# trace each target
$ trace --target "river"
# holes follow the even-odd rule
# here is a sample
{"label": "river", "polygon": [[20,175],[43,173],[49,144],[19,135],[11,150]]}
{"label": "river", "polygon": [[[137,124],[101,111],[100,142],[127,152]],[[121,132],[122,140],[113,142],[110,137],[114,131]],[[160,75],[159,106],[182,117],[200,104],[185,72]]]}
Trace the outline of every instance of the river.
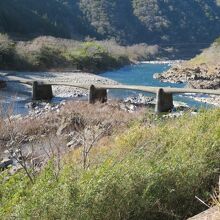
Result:
{"label": "river", "polygon": [[[169,69],[171,64],[165,63],[139,63],[141,64],[126,66],[117,70],[105,72],[101,76],[117,81],[124,84],[137,85],[169,87],[184,87],[184,84],[176,84],[160,82],[160,81],[153,78],[154,73],[160,73]],[[3,112],[7,112],[9,108],[13,109],[13,114],[23,114],[21,115],[27,114],[29,110],[26,104],[31,102],[31,98],[30,94],[21,94],[17,95],[16,93],[11,93],[7,91],[1,91],[0,96],[0,103],[3,107],[2,106]],[[199,108],[201,107],[209,107],[211,106],[194,100],[190,98],[185,95],[175,95],[174,98],[175,101],[180,101],[185,103],[191,107]],[[109,94],[110,98],[115,99],[122,99],[129,96],[135,96],[141,92],[118,90],[112,90]],[[52,102],[58,103],[66,98],[61,98],[55,97]],[[152,94],[145,94],[148,96],[152,96]]]}
{"label": "river", "polygon": [[[154,73],[161,73],[168,70],[172,64],[168,63],[139,63],[141,64],[126,66],[118,70],[110,71],[107,72],[101,75],[103,76],[119,82],[124,84],[135,85],[153,86],[160,87],[167,87],[182,88],[186,86],[185,84],[180,84],[165,82],[161,82],[158,80],[153,78]],[[196,101],[188,96],[190,95],[175,95],[174,100],[179,102],[183,102],[186,104],[191,107],[200,108],[204,108],[211,107],[211,105],[197,101]],[[141,92],[116,90],[114,91],[110,91],[110,96],[121,99],[126,97],[129,96],[134,96]],[[205,97],[209,97],[207,96],[202,94],[200,95],[197,94],[196,96]],[[153,96],[153,94],[148,94],[146,93],[147,96]],[[193,95],[189,96],[193,97]]]}

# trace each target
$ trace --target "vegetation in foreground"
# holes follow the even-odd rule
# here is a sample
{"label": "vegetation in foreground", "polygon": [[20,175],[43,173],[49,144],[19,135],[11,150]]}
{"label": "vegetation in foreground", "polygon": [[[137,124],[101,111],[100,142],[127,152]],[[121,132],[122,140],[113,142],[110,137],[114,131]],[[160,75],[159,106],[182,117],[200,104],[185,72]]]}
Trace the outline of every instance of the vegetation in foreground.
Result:
{"label": "vegetation in foreground", "polygon": [[47,70],[56,70],[60,71],[71,70],[79,70],[97,73],[101,71],[118,68],[124,65],[129,64],[134,60],[145,60],[150,59],[159,53],[157,46],[149,46],[145,44],[125,47],[119,45],[113,41],[92,41],[82,42],[50,37],[40,37],[30,41],[22,42],[24,41],[15,42],[6,35],[0,35],[0,69],[17,70],[30,70],[34,71]]}
{"label": "vegetation in foreground", "polygon": [[35,177],[32,183],[22,170],[13,175],[9,176],[7,171],[1,172],[0,204],[1,202],[0,213],[1,219],[17,218],[22,219],[113,219],[185,219],[207,208],[196,200],[195,195],[207,203],[211,197],[210,194],[217,185],[220,172],[220,110],[202,111],[197,117],[188,114],[178,119],[164,119],[148,114],[137,120],[130,120],[125,130],[115,130],[114,135],[107,141],[101,142],[89,152],[89,166],[82,166],[81,158],[83,146],[64,154],[58,166],[56,155],[48,161],[43,168]]}

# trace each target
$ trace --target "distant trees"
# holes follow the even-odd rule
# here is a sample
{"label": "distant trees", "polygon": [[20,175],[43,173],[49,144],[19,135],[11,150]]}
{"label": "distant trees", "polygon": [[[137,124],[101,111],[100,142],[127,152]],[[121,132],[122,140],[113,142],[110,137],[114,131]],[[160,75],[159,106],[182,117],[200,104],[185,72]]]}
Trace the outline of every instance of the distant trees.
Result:
{"label": "distant trees", "polygon": [[188,41],[195,42],[201,41],[205,42],[214,40],[220,33],[219,27],[220,21],[220,0],[188,0],[184,1],[166,0],[76,0],[22,0],[18,1],[14,0],[2,0],[0,3],[0,32],[5,32],[12,35],[30,37],[42,35],[51,35],[55,36],[79,39],[83,39],[89,36],[98,40],[105,39],[113,39],[123,44],[144,43],[163,43],[184,42]]}
{"label": "distant trees", "polygon": [[0,68],[6,67],[10,65],[12,60],[14,60],[15,52],[15,45],[12,40],[11,41],[7,35],[0,34]]}
{"label": "distant trees", "polygon": [[133,3],[134,13],[139,19],[143,24],[150,31],[160,30],[163,26],[167,26],[168,21],[167,20],[165,16],[162,13],[158,0],[133,0]]}
{"label": "distant trees", "polygon": [[[110,50],[109,45],[105,42],[92,41],[82,42],[70,40],[63,40],[59,38],[47,37],[40,37],[30,41],[24,42],[22,41],[16,42],[12,40],[6,35],[0,35],[0,69],[19,70],[32,70],[36,71],[45,70],[80,70],[97,73],[101,71],[117,68],[130,63],[129,59],[129,55],[126,50],[126,47],[121,47],[117,45]],[[123,53],[117,53],[117,48],[123,48]]]}

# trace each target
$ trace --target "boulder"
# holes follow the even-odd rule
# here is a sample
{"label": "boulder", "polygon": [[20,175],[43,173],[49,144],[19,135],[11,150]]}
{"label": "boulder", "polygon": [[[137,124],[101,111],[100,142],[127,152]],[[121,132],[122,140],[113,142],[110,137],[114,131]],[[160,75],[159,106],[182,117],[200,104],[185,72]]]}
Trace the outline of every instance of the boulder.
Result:
{"label": "boulder", "polygon": [[194,70],[195,73],[201,73],[201,71],[200,67],[196,67]]}

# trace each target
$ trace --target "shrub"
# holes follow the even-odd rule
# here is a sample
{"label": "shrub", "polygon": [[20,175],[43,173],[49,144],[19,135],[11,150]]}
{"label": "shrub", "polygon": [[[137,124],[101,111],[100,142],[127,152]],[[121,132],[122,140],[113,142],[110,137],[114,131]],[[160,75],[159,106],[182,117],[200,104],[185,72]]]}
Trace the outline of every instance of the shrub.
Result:
{"label": "shrub", "polygon": [[6,171],[0,174],[0,186],[1,184],[0,191],[0,205],[1,203],[0,210],[0,218],[3,219],[7,219],[10,217],[8,216],[13,216],[14,207],[21,202],[21,199],[25,198],[26,194],[28,190],[28,180],[23,172],[18,172],[18,173],[14,175],[9,177],[9,175]]}
{"label": "shrub", "polygon": [[216,44],[219,45],[220,45],[220,38],[217,38],[215,41]]}
{"label": "shrub", "polygon": [[[38,219],[148,219],[156,220],[167,219],[184,219],[198,213],[206,208],[195,199],[195,195],[206,201],[210,198],[210,194],[218,179],[220,172],[220,110],[204,111],[197,116],[187,115],[179,119],[174,119],[166,121],[157,119],[157,123],[145,126],[143,122],[136,123],[122,134],[117,137],[112,147],[109,146],[93,152],[94,157],[105,158],[94,163],[88,170],[83,170],[78,162],[65,162],[58,179],[54,175],[54,168],[53,161],[49,162],[47,166],[37,179],[35,184],[27,189],[25,194],[20,194],[17,205],[8,209],[11,215],[21,219],[33,218]],[[2,191],[2,195],[13,201],[14,193],[6,194]],[[72,155],[77,155],[78,151]]]}
{"label": "shrub", "polygon": [[124,57],[115,57],[107,51],[105,47],[95,42],[86,42],[81,44],[79,48],[67,52],[66,55],[67,56],[69,61],[72,63],[79,69],[87,71],[91,71],[97,72],[102,71],[108,69],[112,69],[118,67],[122,66],[121,65],[129,63],[129,62],[128,58]]}
{"label": "shrub", "polygon": [[0,68],[8,68],[9,66],[14,64],[15,54],[15,45],[13,41],[9,39],[10,38],[6,35],[0,34]]}
{"label": "shrub", "polygon": [[66,61],[62,54],[62,53],[61,49],[55,47],[43,45],[39,50],[32,52],[31,57],[31,62],[34,68],[38,70],[42,70],[54,68],[54,69],[59,68],[65,68]]}
{"label": "shrub", "polygon": [[52,69],[59,70],[75,70],[75,69],[97,73],[106,70],[118,68],[132,62],[129,60],[146,60],[151,59],[160,52],[157,46],[149,46],[145,44],[136,45],[124,47],[119,45],[113,41],[94,41],[82,42],[71,40],[49,37],[38,37],[31,41],[25,41],[27,42],[20,41],[15,43],[6,35],[0,35],[0,67],[4,69],[29,70],[36,70],[36,71]]}

